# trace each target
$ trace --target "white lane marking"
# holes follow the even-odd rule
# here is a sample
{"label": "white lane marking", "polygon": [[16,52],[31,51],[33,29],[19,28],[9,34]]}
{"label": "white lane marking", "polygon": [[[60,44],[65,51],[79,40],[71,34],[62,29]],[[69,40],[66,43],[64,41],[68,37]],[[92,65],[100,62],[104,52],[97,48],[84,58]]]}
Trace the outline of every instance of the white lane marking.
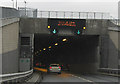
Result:
{"label": "white lane marking", "polygon": [[77,76],[73,75],[71,76],[76,77],[85,81],[90,82],[95,82],[93,81],[89,80],[82,77]]}

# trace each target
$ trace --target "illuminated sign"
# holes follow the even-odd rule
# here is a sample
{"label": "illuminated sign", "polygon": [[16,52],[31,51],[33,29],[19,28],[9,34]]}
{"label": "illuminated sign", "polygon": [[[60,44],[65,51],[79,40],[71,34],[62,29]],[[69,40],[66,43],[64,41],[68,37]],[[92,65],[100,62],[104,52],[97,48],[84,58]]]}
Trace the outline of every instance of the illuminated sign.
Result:
{"label": "illuminated sign", "polygon": [[76,23],[73,21],[58,21],[58,26],[72,26],[76,27]]}
{"label": "illuminated sign", "polygon": [[52,29],[59,28],[64,28],[62,29],[66,28],[70,28],[79,29],[84,29],[82,28],[86,26],[86,20],[84,19],[57,19],[49,18],[48,21],[48,28],[54,28]]}
{"label": "illuminated sign", "polygon": [[53,18],[49,18],[48,21],[48,26],[47,24],[49,31],[50,29],[51,33],[56,34],[60,32],[58,31],[63,31],[61,32],[67,31],[71,31],[76,34],[79,35],[81,35],[83,30],[87,29],[86,28],[86,20],[84,19],[61,19]]}

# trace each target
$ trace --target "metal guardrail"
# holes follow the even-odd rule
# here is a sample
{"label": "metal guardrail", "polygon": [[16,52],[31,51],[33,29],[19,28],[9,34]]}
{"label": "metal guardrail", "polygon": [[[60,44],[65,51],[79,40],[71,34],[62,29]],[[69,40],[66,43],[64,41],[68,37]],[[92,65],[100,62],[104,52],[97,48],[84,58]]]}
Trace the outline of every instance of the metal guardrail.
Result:
{"label": "metal guardrail", "polygon": [[[69,11],[37,11],[36,19],[37,18],[61,18],[76,19],[107,19],[114,23],[116,25],[120,25],[120,20],[116,19],[111,16],[110,15],[109,13],[95,12],[83,12]],[[22,15],[23,13],[23,18],[24,16],[27,17],[33,17],[34,13],[33,11],[28,10],[24,11],[23,11]]]}
{"label": "metal guardrail", "polygon": [[99,71],[104,73],[111,74],[117,74],[115,75],[120,76],[120,69],[116,69],[108,68],[101,68],[97,70],[99,70]]}
{"label": "metal guardrail", "polygon": [[17,82],[21,82],[19,81],[26,77],[32,74],[33,72],[33,68],[32,70],[24,72],[17,73],[9,74],[0,75],[0,78],[3,80],[0,80],[0,82],[3,82],[1,83],[6,82],[10,82],[8,81],[12,82],[11,81]]}
{"label": "metal guardrail", "polygon": [[[83,19],[110,19],[110,14],[109,13],[95,12],[82,12],[68,11],[37,11],[37,18],[70,18]],[[26,11],[25,15],[29,17],[32,16],[30,15],[34,13],[30,11]]]}
{"label": "metal guardrail", "polygon": [[120,20],[118,19],[111,19],[109,20],[115,24],[115,25],[120,26]]}

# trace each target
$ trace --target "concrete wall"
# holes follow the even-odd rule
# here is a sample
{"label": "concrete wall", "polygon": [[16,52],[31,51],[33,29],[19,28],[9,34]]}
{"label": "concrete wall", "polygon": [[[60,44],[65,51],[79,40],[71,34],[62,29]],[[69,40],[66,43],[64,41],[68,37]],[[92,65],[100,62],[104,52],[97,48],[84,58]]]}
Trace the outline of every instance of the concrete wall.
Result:
{"label": "concrete wall", "polygon": [[[29,34],[33,33],[48,34],[50,34],[50,32],[48,28],[47,29],[48,23],[48,18],[44,19],[46,18],[21,18],[20,21],[20,33],[31,33]],[[86,30],[84,31],[85,35],[101,35],[102,34],[103,35],[107,33],[108,24],[108,20],[97,20],[90,19],[86,20]],[[61,31],[64,32],[66,31]],[[61,34],[62,36],[62,33]]]}
{"label": "concrete wall", "polygon": [[108,66],[108,55],[109,41],[109,35],[102,35],[104,36],[100,36],[100,68],[107,68]]}
{"label": "concrete wall", "polygon": [[86,27],[85,34],[88,35],[105,35],[107,33],[108,25],[109,21],[107,20],[91,19],[87,19],[89,20],[86,20]]}
{"label": "concrete wall", "polygon": [[108,35],[105,35],[101,36],[101,41],[100,45],[101,43],[100,56],[101,54],[100,59],[100,68],[109,68],[118,69],[118,60],[119,56],[118,58],[119,54],[118,55],[119,51],[119,36],[118,36],[120,32],[117,30],[113,30],[117,28],[116,27],[112,27],[110,30],[109,28]]}
{"label": "concrete wall", "polygon": [[[0,27],[0,74],[2,74],[2,27]],[[1,79],[0,78],[0,80],[1,80]]]}
{"label": "concrete wall", "polygon": [[111,68],[116,68],[117,70],[118,66],[118,45],[119,47],[118,38],[119,40],[118,33],[120,32],[116,31],[109,31],[109,47],[108,48],[109,52],[107,53],[109,53],[108,62],[108,67]]}
{"label": "concrete wall", "polygon": [[6,73],[4,74],[9,73],[18,72],[18,61],[19,55],[18,50],[18,46],[19,32],[19,24],[16,20],[16,22],[9,24],[3,26],[2,29],[2,67],[3,73]]}
{"label": "concrete wall", "polygon": [[42,19],[36,18],[32,19],[34,18],[21,18],[20,21],[20,33],[34,34],[35,33],[46,34],[50,34],[50,33],[47,27],[48,26],[47,23],[48,20],[46,19]]}
{"label": "concrete wall", "polygon": [[0,7],[0,12],[1,10],[0,14],[0,18],[10,18],[19,17],[19,11],[13,8],[4,7]]}
{"label": "concrete wall", "polygon": [[[86,38],[86,41],[83,37],[83,42],[80,42],[81,45],[78,45],[79,48],[76,47],[76,50],[73,52],[75,52],[74,55],[73,55],[75,60],[73,61],[79,62],[75,64],[72,64],[71,71],[71,72],[78,73],[97,73],[97,71],[99,67],[99,53],[98,55],[99,49],[98,50],[99,42],[99,36],[92,36],[94,37]],[[72,53],[70,53],[72,54],[74,53]],[[77,55],[77,59],[76,57]],[[71,59],[73,60],[73,58]],[[84,47],[81,47],[82,46]],[[75,54],[76,53],[78,54]]]}

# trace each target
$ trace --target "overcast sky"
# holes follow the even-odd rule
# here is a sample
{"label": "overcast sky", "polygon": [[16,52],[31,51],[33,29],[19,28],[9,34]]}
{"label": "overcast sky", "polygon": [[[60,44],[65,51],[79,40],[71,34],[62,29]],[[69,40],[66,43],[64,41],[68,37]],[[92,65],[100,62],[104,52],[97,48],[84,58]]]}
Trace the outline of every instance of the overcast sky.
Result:
{"label": "overcast sky", "polygon": [[[111,13],[109,14],[115,18],[119,17],[118,16],[118,3],[120,0],[26,0],[27,2],[27,7],[34,8],[36,8],[43,11],[71,11],[86,12],[102,12]],[[13,5],[12,0],[2,0],[4,1],[0,1],[0,6],[13,7]],[[18,5],[19,7],[23,7],[25,6],[24,1],[25,0],[17,0],[18,1]],[[16,0],[15,0],[14,0],[15,3]]]}

